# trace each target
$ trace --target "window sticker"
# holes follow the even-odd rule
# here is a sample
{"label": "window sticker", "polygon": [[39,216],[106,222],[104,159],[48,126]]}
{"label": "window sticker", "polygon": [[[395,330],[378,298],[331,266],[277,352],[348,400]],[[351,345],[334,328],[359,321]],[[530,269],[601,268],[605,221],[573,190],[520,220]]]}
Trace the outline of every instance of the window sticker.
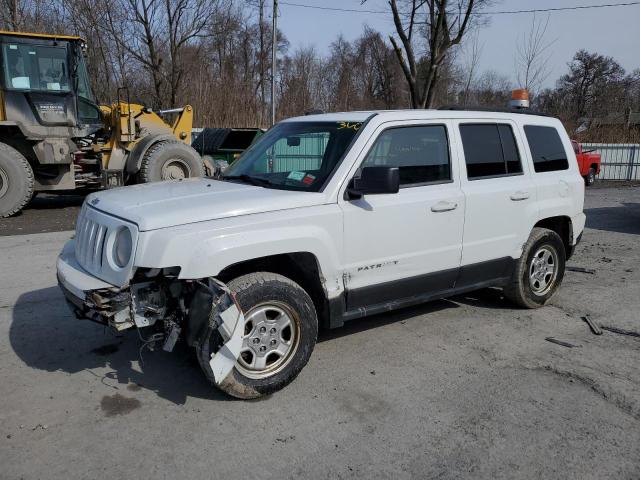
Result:
{"label": "window sticker", "polygon": [[310,174],[306,174],[304,178],[302,179],[302,183],[307,184],[305,185],[310,185],[315,181],[316,177]]}
{"label": "window sticker", "polygon": [[349,122],[339,122],[339,126],[338,129],[353,129],[354,131],[358,131],[362,124],[362,122],[353,122],[355,123]]}
{"label": "window sticker", "polygon": [[302,181],[305,176],[305,172],[296,171],[292,171],[288,174],[287,179],[289,179],[298,181]]}

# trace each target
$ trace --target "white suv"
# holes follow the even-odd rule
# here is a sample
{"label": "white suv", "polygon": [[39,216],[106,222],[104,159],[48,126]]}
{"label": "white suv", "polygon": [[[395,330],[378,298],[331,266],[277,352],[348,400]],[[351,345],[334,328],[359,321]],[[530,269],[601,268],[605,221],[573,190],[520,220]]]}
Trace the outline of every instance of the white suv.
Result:
{"label": "white suv", "polygon": [[502,287],[506,296],[525,308],[541,307],[561,285],[566,261],[579,240],[586,220],[583,211],[584,183],[579,173],[569,138],[558,119],[533,114],[448,110],[414,110],[323,114],[289,119],[274,126],[218,179],[193,179],[135,186],[89,195],[78,219],[75,239],[68,242],[58,260],[58,280],[75,314],[121,330],[138,327],[147,341],[171,350],[178,338],[195,348],[207,378],[235,397],[250,398],[275,392],[293,380],[307,362],[315,345],[319,325],[331,328],[360,317],[484,287]]}

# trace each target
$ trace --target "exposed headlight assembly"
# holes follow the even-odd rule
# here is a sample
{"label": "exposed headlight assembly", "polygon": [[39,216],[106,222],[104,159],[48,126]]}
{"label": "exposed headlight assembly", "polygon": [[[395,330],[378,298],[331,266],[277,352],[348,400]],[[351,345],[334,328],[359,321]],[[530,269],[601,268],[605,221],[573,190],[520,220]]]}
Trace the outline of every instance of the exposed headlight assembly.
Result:
{"label": "exposed headlight assembly", "polygon": [[118,267],[123,268],[127,266],[130,262],[133,248],[133,241],[132,234],[129,228],[125,227],[120,227],[116,233],[112,251],[112,257],[114,262]]}

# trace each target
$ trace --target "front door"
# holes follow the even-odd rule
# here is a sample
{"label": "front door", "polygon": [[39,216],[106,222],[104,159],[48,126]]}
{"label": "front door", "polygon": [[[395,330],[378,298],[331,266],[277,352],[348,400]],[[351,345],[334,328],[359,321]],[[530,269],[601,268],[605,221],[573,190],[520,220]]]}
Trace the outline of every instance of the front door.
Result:
{"label": "front door", "polygon": [[346,307],[350,311],[447,290],[453,287],[460,264],[465,202],[458,178],[456,161],[452,158],[449,143],[449,124],[445,122],[395,122],[382,125],[364,150],[363,160],[355,176],[365,166],[387,166],[400,167],[400,191],[395,194],[366,195],[358,200],[340,200],[344,221],[344,251]]}

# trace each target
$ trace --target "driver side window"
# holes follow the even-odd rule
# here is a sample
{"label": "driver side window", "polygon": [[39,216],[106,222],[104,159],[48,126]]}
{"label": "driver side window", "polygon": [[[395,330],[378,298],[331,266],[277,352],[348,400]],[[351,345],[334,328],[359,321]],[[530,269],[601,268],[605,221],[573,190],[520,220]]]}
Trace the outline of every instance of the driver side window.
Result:
{"label": "driver side window", "polygon": [[378,137],[362,163],[361,168],[378,166],[399,167],[400,181],[400,187],[408,187],[431,183],[441,183],[451,181],[451,167],[447,134],[445,125],[425,125],[421,126],[393,127],[382,132]]}

